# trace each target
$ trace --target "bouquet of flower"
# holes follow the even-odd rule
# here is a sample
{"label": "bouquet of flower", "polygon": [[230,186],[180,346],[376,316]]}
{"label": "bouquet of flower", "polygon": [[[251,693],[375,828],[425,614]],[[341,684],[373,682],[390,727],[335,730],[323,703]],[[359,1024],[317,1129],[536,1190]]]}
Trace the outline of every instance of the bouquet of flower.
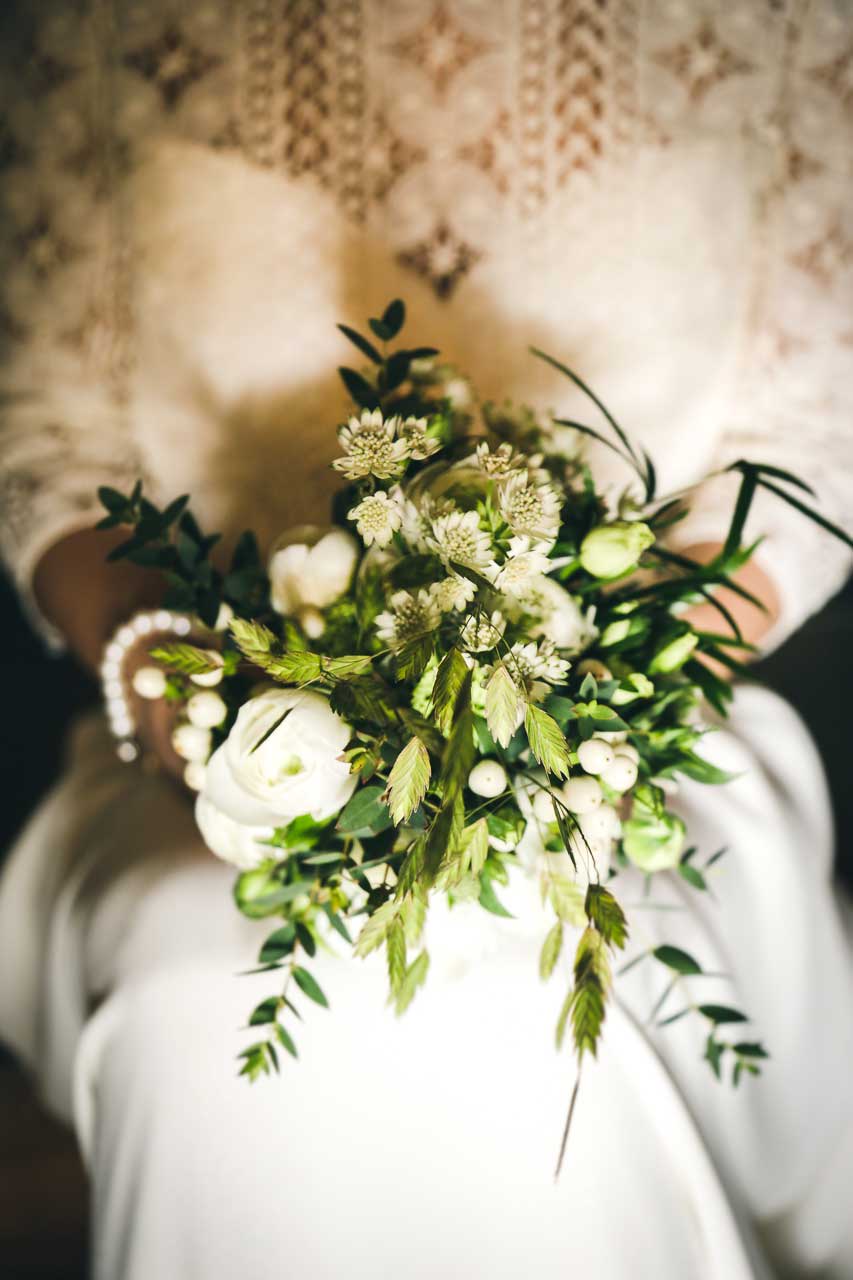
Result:
{"label": "bouquet of flower", "polygon": [[[433,894],[507,915],[500,893],[511,874],[536,876],[552,919],[541,949],[540,976],[549,979],[565,946],[574,945],[573,978],[556,1025],[559,1045],[568,1029],[578,1058],[595,1053],[605,1018],[613,956],[626,945],[629,924],[618,900],[619,872],[631,865],[650,876],[675,872],[701,893],[707,879],[681,819],[667,808],[668,780],[679,774],[713,785],[727,780],[699,751],[705,728],[697,714],[703,699],[724,715],[732,687],[718,672],[742,670],[732,651],[748,647],[722,603],[720,633],[692,630],[683,612],[722,585],[745,595],[732,576],[751,555],[741,536],[754,493],[761,486],[844,538],[799,496],[806,486],[778,468],[739,461],[740,489],[724,548],[711,564],[698,564],[666,548],[667,535],[688,510],[688,496],[657,498],[654,466],[575,373],[537,350],[588,396],[602,418],[602,429],[509,406],[477,405],[469,385],[430,348],[389,348],[404,326],[405,306],[398,300],[370,322],[371,338],[340,325],[367,364],[339,371],[356,410],[338,432],[342,456],[333,464],[346,483],[335,505],[336,526],[293,530],[272,546],[265,565],[251,532],[240,538],[226,573],[210,563],[215,536],[204,536],[181,497],[162,511],[141,494],[101,490],[107,525],[131,524],[131,537],[111,555],[161,567],[169,583],[165,603],[198,621],[198,640],[155,647],[137,689],[178,704],[174,747],[186,760],[200,831],[212,851],[238,868],[235,903],[248,916],[276,921],[258,963],[284,980],[248,1020],[261,1036],[241,1053],[242,1073],[251,1079],[278,1067],[278,1049],[296,1055],[292,1016],[296,992],[326,1006],[310,960],[334,929],[361,956],[384,947],[393,1006],[402,1014],[427,976],[424,923]],[[763,1046],[725,1034],[746,1018],[737,1008],[703,1004],[683,1009],[704,1021],[705,1054],[718,1078],[729,1061],[735,1078],[758,1072]],[[616,451],[639,476],[639,490],[623,494],[612,510],[582,455],[586,435]],[[674,974],[702,975],[695,958],[674,946],[657,946],[647,956]]]}

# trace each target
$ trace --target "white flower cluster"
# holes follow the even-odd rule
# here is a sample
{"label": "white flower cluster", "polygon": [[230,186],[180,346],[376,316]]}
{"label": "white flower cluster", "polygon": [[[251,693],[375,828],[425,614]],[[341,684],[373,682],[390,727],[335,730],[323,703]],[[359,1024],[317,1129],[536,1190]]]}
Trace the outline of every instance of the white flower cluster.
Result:
{"label": "white flower cluster", "polygon": [[379,480],[389,480],[401,475],[408,460],[425,460],[440,448],[440,443],[428,434],[428,422],[426,418],[392,416],[386,419],[380,410],[364,410],[359,418],[354,416],[339,430],[338,437],[346,455],[334,461],[333,466],[351,480],[372,477]]}

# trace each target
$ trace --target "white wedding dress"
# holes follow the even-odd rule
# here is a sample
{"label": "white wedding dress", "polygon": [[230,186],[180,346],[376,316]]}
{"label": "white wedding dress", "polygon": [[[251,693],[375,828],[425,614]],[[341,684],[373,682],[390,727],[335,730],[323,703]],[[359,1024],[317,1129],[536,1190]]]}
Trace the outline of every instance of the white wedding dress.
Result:
{"label": "white wedding dress", "polygon": [[[35,564],[51,542],[95,519],[97,484],[130,485],[139,473],[160,499],[189,490],[201,521],[231,537],[249,524],[268,540],[288,524],[322,517],[334,483],[326,468],[343,402],[334,367],[352,358],[335,322],[356,323],[398,294],[409,302],[411,341],[436,342],[482,391],[589,416],[569,387],[526,353],[532,343],[576,366],[654,455],[666,491],[741,455],[793,469],[814,484],[829,517],[842,520],[851,479],[853,12],[848,2],[712,3],[585,0],[200,2],[92,0],[9,7],[2,17],[6,140],[2,486],[4,555],[38,626],[30,585]],[[672,1280],[853,1273],[853,973],[850,926],[831,883],[832,837],[825,783],[811,742],[791,710],[771,693],[746,687],[706,752],[740,775],[722,790],[685,782],[676,801],[703,852],[727,846],[707,896],[668,881],[644,902],[642,882],[623,886],[639,948],[664,940],[686,947],[721,978],[705,979],[700,998],[743,1005],[772,1054],[761,1080],[717,1085],[692,1018],[659,1032],[646,1024],[664,981],[649,962],[619,980],[599,1061],[586,1064],[563,1177],[551,1177],[575,1067],[551,1038],[567,975],[540,985],[535,964],[544,929],[534,889],[519,873],[510,888],[511,922],[463,906],[430,919],[433,972],[402,1021],[385,1009],[382,964],[329,952],[316,965],[333,1010],[306,1009],[298,1062],[253,1087],[233,1077],[246,1015],[270,984],[249,976],[266,926],[240,918],[230,899],[231,872],[203,849],[186,803],[162,780],[116,762],[99,716],[76,726],[64,777],[26,827],[0,879],[0,1034],[31,1064],[47,1103],[74,1123],[92,1175],[96,1280],[372,1276],[650,1275]],[[850,569],[846,552],[780,504],[760,503],[751,525],[783,600],[775,643],[824,601]],[[701,489],[683,543],[723,536],[727,497],[716,485]],[[624,484],[603,457],[598,474]]]}

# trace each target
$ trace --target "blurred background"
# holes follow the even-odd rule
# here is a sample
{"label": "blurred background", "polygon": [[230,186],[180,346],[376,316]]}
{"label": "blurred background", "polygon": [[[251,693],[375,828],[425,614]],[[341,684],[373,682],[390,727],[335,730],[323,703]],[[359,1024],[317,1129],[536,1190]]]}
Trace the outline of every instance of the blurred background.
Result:
{"label": "blurred background", "polygon": [[[0,1049],[0,1277],[18,1280],[84,1280],[87,1274],[87,1185],[72,1134],[46,1115],[14,1059]],[[4,859],[16,833],[59,771],[67,723],[84,708],[98,704],[98,691],[69,658],[47,656],[21,614],[14,592],[5,580],[0,582],[0,631],[4,677],[3,733],[0,737],[3,805],[0,809],[0,859]],[[816,737],[829,776],[835,809],[838,875],[853,891],[853,788],[850,781],[849,725],[853,722],[853,673],[849,662],[853,644],[853,578],[844,590],[781,648],[755,667],[755,677],[783,694],[800,712]]]}

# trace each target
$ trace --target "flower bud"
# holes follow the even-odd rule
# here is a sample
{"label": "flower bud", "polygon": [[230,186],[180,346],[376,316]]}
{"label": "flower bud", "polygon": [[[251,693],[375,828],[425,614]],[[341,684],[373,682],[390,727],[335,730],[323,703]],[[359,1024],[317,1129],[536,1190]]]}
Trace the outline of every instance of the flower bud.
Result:
{"label": "flower bud", "polygon": [[645,549],[654,543],[655,536],[647,524],[637,521],[618,521],[611,524],[599,526],[591,531],[582,542],[580,552],[580,562],[583,568],[594,577],[605,579],[619,577],[634,567]]}

